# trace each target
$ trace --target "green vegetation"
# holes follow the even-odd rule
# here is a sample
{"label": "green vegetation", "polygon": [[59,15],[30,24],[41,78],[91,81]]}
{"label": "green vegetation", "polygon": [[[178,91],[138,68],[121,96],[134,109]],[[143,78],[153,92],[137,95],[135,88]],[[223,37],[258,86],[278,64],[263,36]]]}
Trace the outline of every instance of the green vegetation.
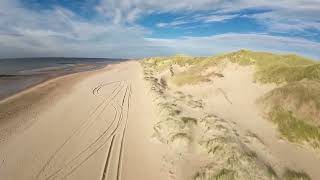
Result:
{"label": "green vegetation", "polygon": [[210,76],[216,75],[216,73],[210,73],[206,75],[201,75],[205,70],[227,60],[231,62],[246,66],[247,65],[254,65],[256,70],[255,77],[256,80],[263,83],[278,83],[276,84],[299,81],[304,79],[313,80],[320,80],[320,63],[317,63],[309,59],[295,55],[281,55],[263,52],[255,52],[247,50],[240,50],[240,51],[232,53],[211,57],[201,57],[195,58],[193,57],[180,55],[171,57],[160,57],[147,59],[144,62],[158,71],[163,71],[173,65],[178,65],[182,67],[189,67],[186,71],[179,73],[173,77],[173,82],[180,86],[187,84],[194,84],[208,81]]}
{"label": "green vegetation", "polygon": [[249,150],[245,152],[245,154],[248,158],[255,159],[258,157],[256,152]]}
{"label": "green vegetation", "polygon": [[152,58],[144,59],[143,63],[152,67],[154,70],[161,71],[169,69],[170,66],[175,64],[178,65],[182,66],[191,65],[195,63],[202,58],[194,58],[189,56],[183,55],[175,55],[177,56],[167,57],[156,57]]}
{"label": "green vegetation", "polygon": [[183,133],[181,132],[179,133],[174,134],[171,138],[171,142],[173,142],[177,140],[187,140],[189,143],[192,139],[187,133]]}
{"label": "green vegetation", "polygon": [[286,171],[283,176],[283,179],[286,180],[311,180],[311,179],[308,174],[307,174],[303,172],[298,172],[291,170],[286,170]]}
{"label": "green vegetation", "polygon": [[263,83],[278,83],[276,84],[298,81],[305,79],[314,80],[320,80],[320,64],[306,58],[295,55],[279,55],[270,53],[260,52],[255,52],[246,50],[242,50],[237,52],[226,55],[224,56],[229,58],[231,62],[236,63],[240,65],[254,65],[256,70],[255,79]]}
{"label": "green vegetation", "polygon": [[222,169],[215,177],[214,179],[217,180],[234,180],[235,178],[235,173],[237,173],[233,170],[227,169]]}
{"label": "green vegetation", "polygon": [[179,74],[178,75],[173,77],[172,80],[176,85],[180,86],[188,84],[190,85],[194,84],[198,84],[200,82],[205,82],[209,81],[209,79],[205,77],[200,75],[201,74],[192,74],[188,72],[184,72]]}
{"label": "green vegetation", "polygon": [[266,94],[262,99],[263,103],[264,103],[271,107],[271,109],[274,107],[280,107],[286,111],[291,111],[296,116],[302,119],[310,120],[308,123],[319,125],[320,123],[320,81],[310,80],[302,80],[304,81],[293,82],[278,88],[276,88]]}
{"label": "green vegetation", "polygon": [[319,128],[320,120],[320,81],[310,80],[303,80],[301,81],[293,82],[278,88],[274,89],[261,98],[264,105],[265,105],[269,119],[277,125],[280,132],[285,138],[292,142],[302,143],[306,143],[310,145],[314,148],[320,148],[320,126]]}
{"label": "green vegetation", "polygon": [[281,108],[274,108],[274,110],[270,112],[270,116],[271,120],[277,124],[278,128],[282,135],[292,142],[298,142],[302,143],[305,141],[309,143],[314,147],[320,147],[320,128],[307,124],[305,120],[299,119],[295,117],[292,113],[293,112],[286,111]]}
{"label": "green vegetation", "polygon": [[188,123],[192,124],[197,125],[197,119],[190,117],[183,117],[181,118],[185,125],[186,124],[190,124]]}
{"label": "green vegetation", "polygon": [[[319,135],[320,127],[320,63],[311,60],[306,58],[291,54],[287,55],[274,54],[263,52],[255,52],[247,50],[239,50],[241,51],[210,57],[192,58],[194,57],[180,55],[171,57],[157,58],[151,58],[144,61],[144,64],[157,71],[162,71],[170,68],[174,65],[183,67],[182,71],[173,73],[172,77],[168,77],[165,81],[170,81],[179,86],[190,84],[195,84],[203,82],[208,82],[213,77],[218,77],[223,78],[223,75],[216,71],[223,69],[224,64],[230,62],[238,64],[242,66],[253,66],[255,69],[255,81],[262,83],[276,83],[278,87],[269,92],[258,101],[265,106],[266,113],[269,115],[270,120],[278,125],[280,131],[289,141],[302,143],[306,142],[310,143],[313,147],[319,147],[320,141]],[[161,83],[166,86],[166,83]]]}
{"label": "green vegetation", "polygon": [[319,148],[320,142],[320,128],[316,126],[320,125],[320,64],[311,60],[295,55],[277,55],[269,53],[248,51],[244,50],[226,55],[231,61],[240,65],[254,65],[256,71],[255,78],[258,82],[267,83],[274,83],[283,85],[266,94],[261,102],[266,105],[270,119],[277,124],[279,130],[283,136],[292,142],[304,143],[305,142],[309,143],[312,147]]}
{"label": "green vegetation", "polygon": [[292,82],[299,81],[304,79],[313,80],[320,80],[320,64],[303,65],[295,66],[291,66],[284,64],[271,64],[273,65],[268,65],[264,67],[259,68],[256,74],[256,79],[261,82],[266,83],[276,83],[278,84],[286,82]]}
{"label": "green vegetation", "polygon": [[278,179],[278,176],[274,169],[272,168],[273,167],[268,164],[265,164],[265,165],[267,169],[267,171],[270,177]]}
{"label": "green vegetation", "polygon": [[174,82],[176,85],[180,86],[188,84],[196,84],[201,82],[205,82],[209,81],[209,78],[214,75],[218,76],[222,76],[221,75],[213,72],[204,75],[203,72],[210,67],[215,66],[221,62],[222,61],[221,56],[211,57],[193,57],[182,55],[176,55],[178,56],[168,57],[160,57],[145,59],[143,62],[144,65],[150,67],[156,71],[161,72],[170,69],[173,65],[177,65],[181,67],[187,67],[187,70],[178,73],[173,76],[170,80]]}

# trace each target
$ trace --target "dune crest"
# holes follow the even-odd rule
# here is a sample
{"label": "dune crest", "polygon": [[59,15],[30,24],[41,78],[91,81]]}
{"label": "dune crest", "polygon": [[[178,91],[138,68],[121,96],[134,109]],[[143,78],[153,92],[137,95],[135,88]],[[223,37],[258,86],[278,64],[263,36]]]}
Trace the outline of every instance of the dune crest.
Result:
{"label": "dune crest", "polygon": [[[301,57],[292,55],[281,55],[243,50],[238,52],[212,57],[195,58],[188,56],[160,57],[145,59],[141,62],[144,69],[145,78],[149,83],[159,110],[158,123],[154,125],[155,136],[162,142],[168,145],[178,157],[175,162],[175,174],[178,179],[191,179],[202,180],[215,178],[222,179],[318,179],[320,175],[316,167],[320,167],[320,160],[317,154],[318,150],[310,147],[307,142],[303,145],[298,141],[290,141],[282,132],[278,124],[270,118],[268,108],[263,108],[272,102],[271,98],[265,98],[273,91],[294,83],[304,84],[305,79],[312,81],[318,81],[318,71],[309,71],[304,69],[317,68],[317,63]],[[309,142],[317,143],[317,129],[313,129],[315,135],[305,135],[301,137],[316,137]],[[318,107],[313,105],[312,115],[320,112]],[[297,107],[291,112],[303,114],[302,109]],[[314,91],[316,97],[316,87],[312,86],[310,98]],[[308,102],[303,107],[307,109]],[[305,133],[310,133],[305,128]]]}

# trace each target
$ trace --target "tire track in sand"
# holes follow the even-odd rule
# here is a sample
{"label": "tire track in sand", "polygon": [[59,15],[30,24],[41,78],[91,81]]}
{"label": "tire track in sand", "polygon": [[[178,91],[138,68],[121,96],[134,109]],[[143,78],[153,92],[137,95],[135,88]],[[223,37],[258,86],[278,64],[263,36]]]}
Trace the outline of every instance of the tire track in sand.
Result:
{"label": "tire track in sand", "polygon": [[[127,104],[127,108],[126,119],[124,123],[124,127],[122,131],[123,132],[119,132],[120,136],[122,133],[120,144],[120,149],[117,151],[115,152],[119,152],[119,155],[117,159],[117,164],[113,166],[117,166],[116,173],[116,179],[121,179],[122,158],[123,154],[125,135],[126,130],[127,126],[129,111],[130,107],[131,93],[132,91],[131,86],[132,85],[128,86],[129,91],[128,92]],[[111,144],[108,152],[106,160],[104,166],[102,174],[101,180],[103,180],[107,179],[108,175],[108,170],[110,166],[111,161],[110,160],[112,155],[112,151],[111,153],[114,144]],[[125,100],[124,98],[122,102],[122,107],[124,106]]]}
{"label": "tire track in sand", "polygon": [[[108,105],[119,93],[122,89],[121,85],[121,81],[116,81],[114,82],[104,83],[99,85],[93,89],[92,94],[96,96],[98,96],[99,92],[99,90],[103,87],[111,85],[117,83],[116,87],[114,88],[112,92],[108,97],[104,98],[104,102],[103,100],[94,110],[90,115],[89,117],[89,121],[86,119],[80,123],[80,126],[74,130],[72,134],[64,141],[50,157],[43,166],[37,174],[35,179],[39,179],[40,175],[45,171],[47,167],[61,150],[70,142],[73,137],[80,133],[83,128],[90,127],[90,126],[94,121],[96,119],[95,117],[92,121],[91,118],[91,117],[97,114],[97,117],[101,114]],[[97,113],[100,107],[103,106],[104,104],[105,106],[101,112],[99,113]]]}
{"label": "tire track in sand", "polygon": [[[129,96],[128,92],[129,86],[127,86],[126,91],[123,97],[122,103],[120,107],[121,111],[118,122],[116,127],[112,132],[105,140],[101,145],[102,138],[104,138],[107,134],[109,132],[109,128],[102,134],[84,150],[80,153],[77,156],[67,163],[67,165],[59,169],[47,178],[48,179],[49,179],[58,177],[59,173],[63,174],[63,171],[63,170],[67,171],[64,174],[66,174],[62,177],[65,178],[71,174],[77,169],[85,162],[91,157],[107,143],[112,136],[113,140],[115,136],[120,126],[123,121],[123,115],[125,99],[127,98],[129,103]],[[111,146],[113,145],[113,141],[109,148],[109,152],[108,154],[112,152]],[[125,122],[125,127],[126,125],[128,115],[128,111],[127,109],[127,114]],[[79,159],[83,159],[81,161],[77,163],[77,159],[78,161]],[[83,156],[82,157],[83,154],[88,154]],[[65,170],[67,167],[69,169]],[[109,158],[112,156],[108,156]],[[99,147],[94,147],[97,146]],[[92,150],[93,147],[93,152]]]}

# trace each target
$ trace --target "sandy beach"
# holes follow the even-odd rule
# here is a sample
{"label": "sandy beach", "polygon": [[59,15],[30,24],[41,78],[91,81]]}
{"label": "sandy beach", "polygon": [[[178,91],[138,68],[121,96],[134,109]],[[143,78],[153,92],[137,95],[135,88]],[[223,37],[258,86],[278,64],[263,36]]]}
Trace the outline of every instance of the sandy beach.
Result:
{"label": "sandy beach", "polygon": [[3,102],[1,110],[0,179],[166,179],[162,167],[162,153],[166,147],[158,143],[153,143],[151,139],[154,120],[156,116],[152,102],[148,94],[148,89],[143,81],[143,76],[141,68],[138,62],[132,61],[116,65],[112,65],[100,70],[75,74],[55,79],[30,89]]}
{"label": "sandy beach", "polygon": [[[277,130],[276,126],[265,118],[257,102],[258,98],[279,86],[273,83],[263,84],[254,81],[254,66],[241,66],[226,59],[219,60],[217,64],[207,67],[200,75],[193,73],[190,77],[184,74],[198,66],[179,65],[183,60],[166,67],[157,69],[157,61],[161,65],[174,62],[174,57],[168,60],[149,59],[137,61],[128,61],[110,65],[102,69],[63,76],[43,83],[2,101],[0,107],[0,179],[17,180],[67,179],[76,180],[100,179],[105,180],[189,180],[225,179],[291,179],[319,179],[320,175],[317,169],[320,165],[320,160],[316,149],[308,148],[309,146],[287,141]],[[186,81],[195,80],[202,82],[180,85]],[[187,63],[191,61],[189,57],[184,57]]]}

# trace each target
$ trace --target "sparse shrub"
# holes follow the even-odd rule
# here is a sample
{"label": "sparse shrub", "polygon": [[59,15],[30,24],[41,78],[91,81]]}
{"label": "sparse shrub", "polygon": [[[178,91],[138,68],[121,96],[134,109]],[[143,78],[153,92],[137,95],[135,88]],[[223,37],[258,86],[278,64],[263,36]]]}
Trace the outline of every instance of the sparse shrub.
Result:
{"label": "sparse shrub", "polygon": [[287,169],[289,170],[286,170],[283,176],[283,179],[286,180],[311,180],[311,179],[308,174],[307,174],[304,172],[298,172],[291,170]]}
{"label": "sparse shrub", "polygon": [[286,111],[281,108],[275,108],[269,114],[272,121],[277,124],[279,130],[282,135],[292,142],[297,142],[302,143],[306,142],[315,147],[319,148],[320,146],[320,128],[306,123],[306,121],[299,119],[294,116],[292,112],[290,112]]}
{"label": "sparse shrub", "polygon": [[197,125],[197,119],[190,117],[183,117],[181,118],[185,125],[186,124],[190,124]]}
{"label": "sparse shrub", "polygon": [[271,178],[275,178],[278,179],[278,176],[274,169],[273,169],[271,165],[267,164],[265,164],[265,165],[267,169],[267,171],[269,175]]}
{"label": "sparse shrub", "polygon": [[193,139],[186,133],[183,133],[181,132],[179,133],[174,134],[171,138],[171,142],[173,142],[177,140],[185,140],[189,142]]}
{"label": "sparse shrub", "polygon": [[221,170],[215,177],[216,180],[234,180],[235,178],[235,173],[236,173],[235,171],[230,169],[225,169],[225,168]]}

